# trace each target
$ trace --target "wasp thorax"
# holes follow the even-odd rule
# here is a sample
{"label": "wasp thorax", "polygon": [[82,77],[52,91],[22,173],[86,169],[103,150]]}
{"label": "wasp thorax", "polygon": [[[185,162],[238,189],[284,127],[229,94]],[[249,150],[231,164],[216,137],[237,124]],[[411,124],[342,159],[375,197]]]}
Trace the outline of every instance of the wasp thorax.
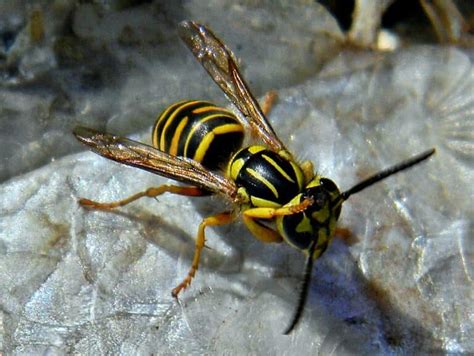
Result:
{"label": "wasp thorax", "polygon": [[306,187],[303,192],[293,198],[288,205],[295,205],[301,203],[307,198],[311,198],[313,202],[306,210],[300,213],[279,217],[277,220],[277,228],[287,243],[301,250],[308,250],[312,242],[316,239],[316,246],[314,254],[315,259],[324,252],[328,245],[334,234],[336,223],[341,211],[340,198],[339,200],[340,192],[336,185],[329,179],[316,176]]}
{"label": "wasp thorax", "polygon": [[242,149],[234,155],[229,165],[228,172],[228,176],[235,181],[240,190],[244,189],[251,205],[255,207],[281,207],[303,190],[304,175],[300,167],[290,158],[285,155],[283,150],[280,154],[270,150],[262,146],[251,146]]}

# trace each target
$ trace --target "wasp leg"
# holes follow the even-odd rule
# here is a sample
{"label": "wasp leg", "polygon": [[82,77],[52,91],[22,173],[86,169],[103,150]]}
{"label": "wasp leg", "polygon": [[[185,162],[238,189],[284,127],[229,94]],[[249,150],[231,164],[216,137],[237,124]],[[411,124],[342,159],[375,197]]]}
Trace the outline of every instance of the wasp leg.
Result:
{"label": "wasp leg", "polygon": [[177,287],[172,290],[172,296],[176,298],[182,289],[187,288],[190,284],[195,275],[199,265],[200,258],[201,252],[205,244],[205,228],[208,226],[216,226],[228,224],[232,222],[235,218],[235,214],[231,212],[225,212],[223,213],[217,214],[204,219],[199,226],[198,232],[195,244],[195,250],[193,259],[192,264],[187,276],[184,279]]}
{"label": "wasp leg", "polygon": [[143,197],[148,197],[153,198],[165,193],[170,193],[179,195],[190,196],[201,196],[209,193],[197,187],[189,186],[161,185],[163,186],[149,188],[146,190],[135,194],[125,199],[117,201],[106,203],[102,203],[83,198],[79,200],[79,204],[87,208],[92,209],[105,210],[109,210],[126,205],[130,203]]}
{"label": "wasp leg", "polygon": [[243,214],[242,219],[244,223],[250,232],[260,241],[267,243],[278,243],[282,242],[282,238],[278,232],[258,222],[259,221],[254,218]]}
{"label": "wasp leg", "polygon": [[267,117],[278,98],[276,91],[270,91],[268,92],[267,92],[263,100],[263,102],[261,106],[263,114]]}
{"label": "wasp leg", "polygon": [[278,208],[268,208],[264,207],[256,208],[252,208],[248,209],[243,212],[243,216],[259,219],[272,219],[278,216],[293,215],[304,211],[309,206],[313,203],[312,199],[306,198],[301,203],[293,205],[286,206]]}

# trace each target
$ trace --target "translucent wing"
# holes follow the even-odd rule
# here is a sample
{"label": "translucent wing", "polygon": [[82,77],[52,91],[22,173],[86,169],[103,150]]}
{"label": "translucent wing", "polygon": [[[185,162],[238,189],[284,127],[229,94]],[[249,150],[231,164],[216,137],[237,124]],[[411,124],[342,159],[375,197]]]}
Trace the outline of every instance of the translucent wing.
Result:
{"label": "translucent wing", "polygon": [[181,157],[173,156],[142,143],[125,138],[83,127],[76,127],[73,132],[77,139],[83,143],[90,146],[93,151],[109,159],[131,166],[137,167],[163,176],[199,187],[211,192],[223,194],[233,201],[237,200],[237,188],[234,182],[220,175],[207,170],[199,163],[193,160]]}
{"label": "translucent wing", "polygon": [[179,24],[178,32],[181,38],[213,79],[224,92],[229,99],[238,109],[246,119],[252,130],[274,151],[286,150],[284,145],[276,135],[273,129],[263,114],[261,109],[257,101],[253,96],[238,69],[233,53],[215,36],[211,30],[200,24],[190,21],[185,21]]}

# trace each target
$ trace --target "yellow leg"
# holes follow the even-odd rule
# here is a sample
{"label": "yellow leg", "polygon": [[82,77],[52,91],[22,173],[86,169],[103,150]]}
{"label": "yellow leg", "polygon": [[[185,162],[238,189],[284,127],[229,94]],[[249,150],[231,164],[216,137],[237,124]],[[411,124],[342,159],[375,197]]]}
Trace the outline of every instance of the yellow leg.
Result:
{"label": "yellow leg", "polygon": [[282,238],[278,232],[268,227],[267,227],[260,223],[255,219],[249,216],[242,215],[242,219],[244,223],[251,233],[259,240],[265,243],[278,243],[282,242]]}
{"label": "yellow leg", "polygon": [[101,203],[87,199],[83,198],[79,200],[79,204],[87,208],[92,209],[105,210],[109,210],[126,205],[130,203],[143,197],[148,197],[153,198],[165,193],[170,193],[179,195],[190,196],[199,196],[209,194],[196,187],[190,186],[163,185],[158,187],[153,187],[141,192],[135,194],[125,199],[117,201],[106,203]]}
{"label": "yellow leg", "polygon": [[172,290],[172,296],[176,298],[182,289],[187,288],[190,284],[195,275],[199,265],[200,257],[202,249],[205,244],[205,228],[208,226],[215,226],[228,224],[232,222],[235,218],[234,214],[230,212],[225,212],[211,216],[204,219],[199,226],[198,232],[195,244],[195,250],[193,259],[192,264],[187,276],[184,279],[177,287]]}
{"label": "yellow leg", "polygon": [[271,91],[267,92],[264,98],[263,102],[261,106],[263,114],[267,117],[271,109],[274,105],[278,97],[277,93],[274,91]]}
{"label": "yellow leg", "polygon": [[313,199],[306,198],[302,202],[298,204],[285,206],[280,208],[267,208],[263,207],[257,208],[251,208],[244,211],[243,214],[244,217],[250,217],[256,219],[272,219],[278,216],[292,215],[301,212],[305,210],[313,203]]}

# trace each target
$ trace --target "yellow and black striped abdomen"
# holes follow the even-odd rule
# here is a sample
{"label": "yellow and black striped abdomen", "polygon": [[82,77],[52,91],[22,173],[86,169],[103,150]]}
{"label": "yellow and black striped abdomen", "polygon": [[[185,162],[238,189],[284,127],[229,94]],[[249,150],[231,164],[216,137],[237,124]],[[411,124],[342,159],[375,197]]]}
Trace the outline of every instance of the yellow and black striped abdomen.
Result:
{"label": "yellow and black striped abdomen", "polygon": [[223,167],[228,161],[231,155],[241,147],[244,136],[244,128],[232,112],[204,101],[182,101],[169,106],[157,119],[153,129],[152,138],[153,145],[160,150],[176,156],[181,156],[193,159],[203,164],[206,168],[213,170]]}

